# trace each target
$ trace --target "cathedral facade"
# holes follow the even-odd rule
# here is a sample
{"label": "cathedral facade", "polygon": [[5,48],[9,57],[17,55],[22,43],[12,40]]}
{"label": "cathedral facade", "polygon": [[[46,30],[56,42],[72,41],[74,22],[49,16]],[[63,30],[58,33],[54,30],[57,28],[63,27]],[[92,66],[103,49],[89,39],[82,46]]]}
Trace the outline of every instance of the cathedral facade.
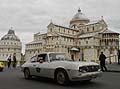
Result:
{"label": "cathedral facade", "polygon": [[9,55],[10,57],[10,55],[13,56],[13,54],[16,54],[16,60],[19,61],[21,60],[21,56],[22,44],[20,40],[15,34],[14,30],[10,29],[7,34],[2,37],[0,41],[0,60],[6,61]]}
{"label": "cathedral facade", "polygon": [[117,62],[117,52],[119,48],[119,33],[117,33],[113,31],[110,30],[107,25],[102,16],[101,19],[94,21],[92,21],[83,14],[80,9],[78,11],[70,21],[70,23],[69,27],[66,27],[55,24],[52,21],[47,27],[47,33],[43,34],[38,33],[34,34],[34,38],[32,42],[26,44],[25,55],[26,60],[38,53],[45,52],[63,52],[67,55],[73,60],[88,61],[92,61],[96,62],[99,60],[99,56],[102,51],[107,57],[109,63],[110,62]]}

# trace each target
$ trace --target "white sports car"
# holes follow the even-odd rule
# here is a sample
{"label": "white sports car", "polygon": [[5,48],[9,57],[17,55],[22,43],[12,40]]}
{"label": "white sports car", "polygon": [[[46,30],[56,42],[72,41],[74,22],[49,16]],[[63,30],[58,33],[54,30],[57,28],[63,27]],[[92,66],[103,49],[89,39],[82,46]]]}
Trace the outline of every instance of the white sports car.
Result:
{"label": "white sports car", "polygon": [[90,80],[98,77],[102,75],[101,74],[100,68],[98,64],[93,62],[88,62],[76,61],[72,61],[66,57],[64,53],[56,53],[52,52],[48,52],[46,53],[42,53],[32,57],[32,58],[22,65],[22,70],[24,73],[24,75],[25,79],[29,79],[33,76],[47,77],[50,78],[55,79],[57,83],[63,85],[67,83],[69,82],[67,81],[78,81],[85,80],[90,81]]}

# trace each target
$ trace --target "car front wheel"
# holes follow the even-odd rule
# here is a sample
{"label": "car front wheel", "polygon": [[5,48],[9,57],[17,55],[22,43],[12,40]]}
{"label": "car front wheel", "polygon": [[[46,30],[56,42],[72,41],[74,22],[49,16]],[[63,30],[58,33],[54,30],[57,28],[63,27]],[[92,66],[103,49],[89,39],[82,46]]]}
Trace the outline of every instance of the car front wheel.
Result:
{"label": "car front wheel", "polygon": [[24,71],[24,75],[25,79],[30,79],[31,77],[29,69],[25,69]]}
{"label": "car front wheel", "polygon": [[55,78],[57,83],[61,85],[66,85],[68,83],[69,79],[67,73],[65,71],[61,70],[62,71],[58,71],[56,74],[56,78]]}

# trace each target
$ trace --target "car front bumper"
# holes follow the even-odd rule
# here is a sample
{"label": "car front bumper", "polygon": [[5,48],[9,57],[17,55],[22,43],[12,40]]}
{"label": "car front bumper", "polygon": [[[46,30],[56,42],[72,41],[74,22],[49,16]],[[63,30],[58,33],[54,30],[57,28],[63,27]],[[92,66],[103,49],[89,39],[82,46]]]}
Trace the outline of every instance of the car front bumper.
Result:
{"label": "car front bumper", "polygon": [[76,81],[89,80],[99,77],[103,76],[102,75],[102,72],[100,71],[96,71],[98,72],[92,72],[86,73],[82,73],[77,76],[72,76],[71,81]]}

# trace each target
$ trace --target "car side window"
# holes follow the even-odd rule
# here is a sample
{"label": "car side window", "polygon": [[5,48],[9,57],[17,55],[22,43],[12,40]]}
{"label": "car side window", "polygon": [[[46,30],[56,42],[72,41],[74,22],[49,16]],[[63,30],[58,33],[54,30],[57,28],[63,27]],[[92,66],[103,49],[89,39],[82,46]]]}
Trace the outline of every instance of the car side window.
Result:
{"label": "car side window", "polygon": [[30,62],[32,63],[37,62],[37,56],[35,56],[31,58]]}
{"label": "car side window", "polygon": [[37,59],[39,59],[36,61],[43,60],[43,62],[49,61],[48,60],[47,54],[39,54]]}

